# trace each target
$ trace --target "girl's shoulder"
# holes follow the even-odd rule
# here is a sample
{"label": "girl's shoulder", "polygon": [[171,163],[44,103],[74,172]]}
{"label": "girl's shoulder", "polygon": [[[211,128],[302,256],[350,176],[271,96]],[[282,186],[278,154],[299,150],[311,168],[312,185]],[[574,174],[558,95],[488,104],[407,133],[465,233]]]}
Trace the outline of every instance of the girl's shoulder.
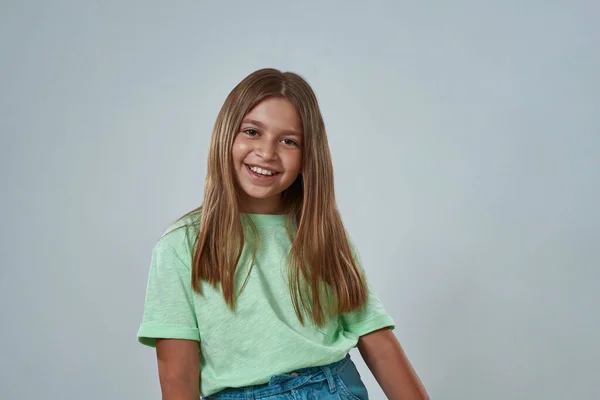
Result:
{"label": "girl's shoulder", "polygon": [[201,212],[198,210],[187,214],[171,224],[163,233],[156,244],[155,248],[155,252],[172,252],[179,255],[189,255],[193,254],[200,226]]}

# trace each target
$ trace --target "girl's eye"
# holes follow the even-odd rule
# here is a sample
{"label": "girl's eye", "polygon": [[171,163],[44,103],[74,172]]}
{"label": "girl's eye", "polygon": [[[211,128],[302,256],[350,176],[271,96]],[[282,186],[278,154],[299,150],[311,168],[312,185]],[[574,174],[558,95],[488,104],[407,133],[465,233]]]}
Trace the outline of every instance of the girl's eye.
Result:
{"label": "girl's eye", "polygon": [[244,131],[247,135],[252,137],[258,135],[258,131],[257,131],[254,129],[248,129],[244,130]]}
{"label": "girl's eye", "polygon": [[283,139],[284,144],[291,146],[298,146],[298,144],[294,141],[290,139]]}

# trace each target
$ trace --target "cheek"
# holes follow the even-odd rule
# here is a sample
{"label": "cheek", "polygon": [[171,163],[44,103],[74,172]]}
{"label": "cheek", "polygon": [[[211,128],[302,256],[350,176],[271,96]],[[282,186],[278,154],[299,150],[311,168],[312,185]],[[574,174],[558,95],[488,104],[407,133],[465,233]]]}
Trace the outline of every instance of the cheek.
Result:
{"label": "cheek", "polygon": [[249,150],[247,145],[242,141],[236,140],[233,145],[232,150],[232,155],[233,161],[235,164],[239,164],[243,161],[247,154]]}
{"label": "cheek", "polygon": [[293,174],[297,174],[300,172],[302,165],[302,154],[299,152],[290,155],[287,160],[287,165],[286,169],[289,171],[295,173]]}

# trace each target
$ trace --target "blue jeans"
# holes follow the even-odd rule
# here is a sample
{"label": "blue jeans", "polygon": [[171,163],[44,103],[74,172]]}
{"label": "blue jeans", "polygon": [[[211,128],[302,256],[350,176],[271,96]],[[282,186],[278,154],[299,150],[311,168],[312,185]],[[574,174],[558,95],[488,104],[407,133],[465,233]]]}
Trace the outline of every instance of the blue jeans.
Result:
{"label": "blue jeans", "polygon": [[205,399],[242,400],[264,399],[269,400],[350,400],[368,400],[367,390],[361,379],[360,375],[351,359],[348,353],[345,358],[340,361],[325,366],[305,368],[284,374],[271,376],[269,383],[260,385],[226,389],[205,398]]}

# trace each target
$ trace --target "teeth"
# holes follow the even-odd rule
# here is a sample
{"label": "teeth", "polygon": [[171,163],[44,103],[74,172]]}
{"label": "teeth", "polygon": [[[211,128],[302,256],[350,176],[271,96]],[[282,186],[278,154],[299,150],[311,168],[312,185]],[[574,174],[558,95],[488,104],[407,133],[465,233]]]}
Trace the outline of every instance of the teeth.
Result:
{"label": "teeth", "polygon": [[273,175],[273,172],[265,169],[263,169],[256,167],[250,167],[251,170],[256,173],[269,176]]}

